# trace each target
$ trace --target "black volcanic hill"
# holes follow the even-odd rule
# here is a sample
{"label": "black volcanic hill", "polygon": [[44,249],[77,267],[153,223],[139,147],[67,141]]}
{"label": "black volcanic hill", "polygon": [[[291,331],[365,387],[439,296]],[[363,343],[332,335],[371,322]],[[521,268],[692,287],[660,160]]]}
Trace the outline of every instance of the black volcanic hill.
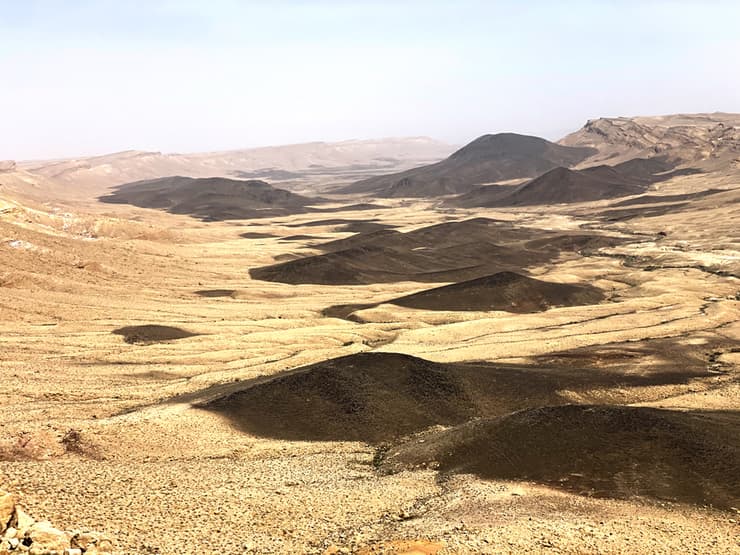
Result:
{"label": "black volcanic hill", "polygon": [[562,405],[569,402],[562,390],[572,391],[587,403],[608,403],[615,399],[615,389],[623,402],[635,402],[645,398],[645,387],[666,386],[672,391],[680,391],[699,376],[708,375],[680,369],[649,371],[641,374],[597,368],[498,365],[485,363],[439,363],[403,354],[384,352],[365,352],[335,358],[287,371],[279,375],[218,386],[218,395],[196,406],[223,415],[239,430],[259,436],[301,441],[347,440],[351,441],[382,442],[420,431],[434,425],[458,425],[477,417],[488,418],[502,416],[518,410],[550,405]]}
{"label": "black volcanic hill", "polygon": [[161,209],[176,214],[185,214],[208,220],[246,219],[306,212],[306,206],[323,201],[295,194],[286,190],[275,188],[265,182],[257,180],[246,181],[216,177],[212,178],[195,178],[176,176],[140,181],[119,186],[109,195],[99,198],[103,203],[130,204],[139,207]]}
{"label": "black volcanic hill", "polygon": [[212,401],[202,407],[229,417],[236,426],[249,433],[292,440],[320,440],[381,441],[423,429],[431,425],[461,423],[473,417],[477,412],[469,393],[469,388],[453,366],[435,363],[406,355],[387,353],[363,353],[327,360]]}
{"label": "black volcanic hill", "polygon": [[578,170],[573,170],[563,167],[553,169],[526,183],[516,186],[489,185],[477,187],[467,193],[449,201],[449,204],[464,207],[498,207],[561,204],[594,201],[629,196],[643,193],[654,183],[672,178],[676,176],[697,173],[698,170],[689,168],[676,169],[674,164],[662,158],[634,159],[613,166],[601,165]]}
{"label": "black volcanic hill", "polygon": [[501,272],[496,274],[419,292],[387,302],[406,307],[430,310],[468,311],[473,310],[499,310],[520,313],[540,312],[556,306],[575,306],[595,304],[603,300],[604,296],[600,290],[589,285],[577,285],[547,282],[521,275],[514,272]]}
{"label": "black volcanic hill", "polygon": [[735,412],[670,411],[644,407],[593,405],[564,405],[530,409],[497,418],[474,421],[447,430],[427,433],[422,443],[416,438],[394,448],[381,467],[388,471],[432,465],[443,472],[475,473],[485,478],[501,480],[530,480],[590,496],[623,498],[642,496],[728,508],[740,502],[740,474],[736,470],[740,457],[740,415]]}
{"label": "black volcanic hill", "polygon": [[480,137],[454,153],[446,159],[437,163],[394,174],[374,177],[360,181],[337,191],[341,193],[366,193],[381,197],[429,197],[465,193],[476,185],[506,180],[533,177],[559,166],[573,166],[596,152],[595,149],[584,147],[565,147],[537,137],[508,133],[499,133]]}
{"label": "black volcanic hill", "polygon": [[471,279],[505,270],[520,270],[524,267],[556,258],[560,251],[548,247],[528,248],[522,243],[548,234],[537,230],[516,228],[509,223],[483,218],[444,223],[421,228],[404,233],[392,229],[359,234],[315,246],[324,253],[262,267],[250,269],[250,276],[254,279],[296,284],[305,283],[341,285],[397,282],[402,281],[447,282]]}
{"label": "black volcanic hill", "polygon": [[451,201],[455,206],[470,207],[497,207],[543,205],[584,202],[641,194],[647,189],[648,183],[625,175],[608,166],[598,166],[581,170],[572,170],[562,167],[555,168],[528,182],[515,187],[487,186],[479,187]]}
{"label": "black volcanic hill", "polygon": [[521,272],[528,267],[555,259],[565,252],[572,253],[620,243],[622,239],[596,234],[573,234],[518,227],[509,222],[483,218],[476,218],[433,225],[406,232],[388,229],[359,234],[313,246],[324,253],[250,269],[252,279],[297,284],[350,285],[407,281],[430,283],[463,281],[479,278],[503,271]]}

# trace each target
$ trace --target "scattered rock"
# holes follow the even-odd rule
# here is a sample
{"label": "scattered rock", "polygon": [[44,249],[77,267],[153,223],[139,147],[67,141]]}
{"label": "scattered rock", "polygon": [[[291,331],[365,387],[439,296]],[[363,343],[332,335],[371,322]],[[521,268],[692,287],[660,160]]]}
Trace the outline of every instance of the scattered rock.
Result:
{"label": "scattered rock", "polygon": [[84,551],[88,551],[91,547],[95,545],[98,539],[96,535],[89,532],[77,532],[73,534],[70,544],[74,548],[78,548]]}
{"label": "scattered rock", "polygon": [[36,521],[17,505],[15,496],[0,489],[0,550],[0,555],[4,555],[16,551],[39,555],[107,555],[114,552],[114,544],[108,537],[96,532],[70,532],[57,529],[48,521]]}
{"label": "scattered rock", "polygon": [[70,539],[67,533],[54,528],[49,521],[41,521],[33,524],[25,533],[25,538],[31,539],[31,545],[35,548],[42,548],[47,550],[62,551],[70,546]]}

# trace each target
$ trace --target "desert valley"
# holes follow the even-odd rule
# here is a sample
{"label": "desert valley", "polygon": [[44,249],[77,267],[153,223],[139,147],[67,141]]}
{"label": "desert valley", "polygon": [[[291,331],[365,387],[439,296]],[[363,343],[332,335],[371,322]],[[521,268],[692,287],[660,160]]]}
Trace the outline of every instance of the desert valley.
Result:
{"label": "desert valley", "polygon": [[595,119],[558,141],[499,131],[456,146],[424,137],[301,144],[194,155],[134,151],[77,159],[0,161],[0,554],[129,554],[350,553],[365,554],[590,553],[740,553],[740,114],[712,113]]}

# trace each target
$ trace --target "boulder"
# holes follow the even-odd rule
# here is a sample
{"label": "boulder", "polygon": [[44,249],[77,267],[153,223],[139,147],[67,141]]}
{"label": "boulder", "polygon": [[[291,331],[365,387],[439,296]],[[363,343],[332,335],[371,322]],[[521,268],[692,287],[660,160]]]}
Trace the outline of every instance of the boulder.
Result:
{"label": "boulder", "polygon": [[34,519],[18,506],[15,506],[15,513],[12,520],[13,527],[19,531],[18,536],[22,536],[35,523]]}
{"label": "boulder", "polygon": [[108,555],[114,552],[114,546],[113,541],[103,534],[96,532],[84,532],[79,530],[69,531],[63,531],[56,528],[48,521],[36,521],[16,504],[16,497],[0,489],[0,555],[24,552],[28,555]]}
{"label": "boulder", "polygon": [[11,494],[4,491],[0,490],[0,534],[4,533],[6,529],[10,526],[15,510],[15,497]]}
{"label": "boulder", "polygon": [[114,548],[113,541],[105,537],[101,537],[96,546],[99,553],[102,554],[109,554],[113,552]]}
{"label": "boulder", "polygon": [[97,545],[100,539],[98,534],[89,531],[81,532],[77,532],[73,533],[70,544],[74,548],[78,548],[85,552],[90,551],[92,547]]}
{"label": "boulder", "polygon": [[103,535],[95,532],[81,532],[77,531],[72,535],[70,543],[71,547],[79,549],[87,555],[109,553],[113,551],[113,544],[111,540]]}
{"label": "boulder", "polygon": [[47,521],[41,521],[35,523],[26,531],[25,536],[28,540],[31,540],[31,547],[35,549],[43,549],[49,551],[56,551],[61,552],[70,547],[70,538],[66,533],[53,527],[51,523]]}

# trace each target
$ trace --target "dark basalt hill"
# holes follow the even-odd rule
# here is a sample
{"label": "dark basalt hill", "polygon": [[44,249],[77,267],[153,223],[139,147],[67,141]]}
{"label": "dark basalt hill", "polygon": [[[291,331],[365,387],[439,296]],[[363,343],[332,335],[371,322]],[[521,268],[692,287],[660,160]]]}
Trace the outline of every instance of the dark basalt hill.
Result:
{"label": "dark basalt hill", "polygon": [[573,166],[596,152],[595,149],[584,147],[564,147],[541,138],[511,133],[501,133],[482,136],[457,151],[444,161],[394,174],[374,177],[360,181],[337,191],[341,193],[363,193],[381,197],[428,197],[464,193],[477,185],[505,180],[533,177],[559,166]]}
{"label": "dark basalt hill", "polygon": [[[563,252],[574,252],[577,244],[588,244],[589,236],[581,234],[571,240],[569,235],[528,228],[520,228],[506,222],[482,218],[426,226],[406,233],[389,229],[357,234],[350,237],[312,246],[323,253],[257,268],[250,269],[250,276],[255,279],[296,284],[346,285],[414,281],[427,283],[452,282],[474,279],[504,271],[520,272],[531,266],[555,259]],[[594,244],[601,242],[622,241],[618,238],[593,235]]]}
{"label": "dark basalt hill", "polygon": [[304,441],[348,440],[374,443],[390,440],[437,425],[456,425],[477,417],[495,417],[526,408],[569,403],[561,394],[564,389],[575,392],[586,402],[596,403],[611,402],[615,399],[626,402],[642,400],[653,385],[673,393],[681,392],[698,372],[678,370],[629,374],[622,371],[614,373],[593,368],[584,369],[437,363],[411,356],[393,353],[371,352],[345,356],[302,367],[272,378],[248,384],[229,384],[230,390],[198,407],[223,415],[239,430],[259,436]]}
{"label": "dark basalt hill", "polygon": [[322,202],[322,199],[312,199],[284,190],[275,188],[263,181],[253,180],[248,181],[220,178],[195,178],[175,176],[136,182],[118,186],[112,194],[99,198],[104,203],[129,204],[140,207],[160,209],[176,214],[185,214],[212,221],[221,220],[255,218],[306,212],[309,205]]}
{"label": "dark basalt hill", "polygon": [[572,170],[562,167],[551,170],[531,181],[516,187],[480,187],[452,201],[456,206],[471,207],[475,206],[498,207],[540,205],[586,202],[640,194],[647,189],[648,183],[622,174],[607,165],[581,170]]}
{"label": "dark basalt hill", "polygon": [[519,313],[541,312],[555,306],[577,306],[599,303],[605,296],[598,288],[587,285],[576,285],[546,282],[511,272],[501,272],[496,274],[420,292],[387,302],[405,307],[430,310],[471,311],[498,310]]}
{"label": "dark basalt hill", "polygon": [[551,250],[531,250],[519,244],[538,235],[536,230],[515,228],[511,224],[483,218],[439,224],[404,233],[389,229],[360,234],[314,246],[325,253],[249,270],[251,278],[288,283],[314,283],[332,285],[382,283],[404,281],[447,282],[471,279],[505,270],[521,270],[523,266],[539,263],[557,257],[558,253]]}
{"label": "dark basalt hill", "polygon": [[293,440],[341,440],[380,441],[423,429],[435,423],[460,423],[472,417],[476,411],[464,386],[445,366],[406,355],[379,353],[352,355],[322,362],[293,373],[213,401],[204,407],[227,416],[239,427],[250,433]]}
{"label": "dark basalt hill", "polygon": [[444,431],[425,434],[423,443],[415,439],[394,448],[382,465],[388,472],[415,467],[431,466],[443,472],[474,473],[489,479],[531,480],[587,495],[620,498],[646,496],[666,500],[713,505],[720,508],[735,507],[740,500],[740,475],[737,471],[740,452],[740,414],[732,412],[682,412],[639,407],[596,405],[565,405],[530,409],[493,419],[474,421]]}
{"label": "dark basalt hill", "polygon": [[675,165],[661,157],[650,159],[635,159],[613,166],[601,165],[579,170],[573,170],[563,167],[555,168],[528,182],[518,186],[491,185],[478,187],[463,195],[449,201],[451,205],[463,207],[498,207],[540,205],[586,202],[629,196],[644,193],[652,184],[680,175],[694,174],[699,170],[689,168],[675,169]]}

